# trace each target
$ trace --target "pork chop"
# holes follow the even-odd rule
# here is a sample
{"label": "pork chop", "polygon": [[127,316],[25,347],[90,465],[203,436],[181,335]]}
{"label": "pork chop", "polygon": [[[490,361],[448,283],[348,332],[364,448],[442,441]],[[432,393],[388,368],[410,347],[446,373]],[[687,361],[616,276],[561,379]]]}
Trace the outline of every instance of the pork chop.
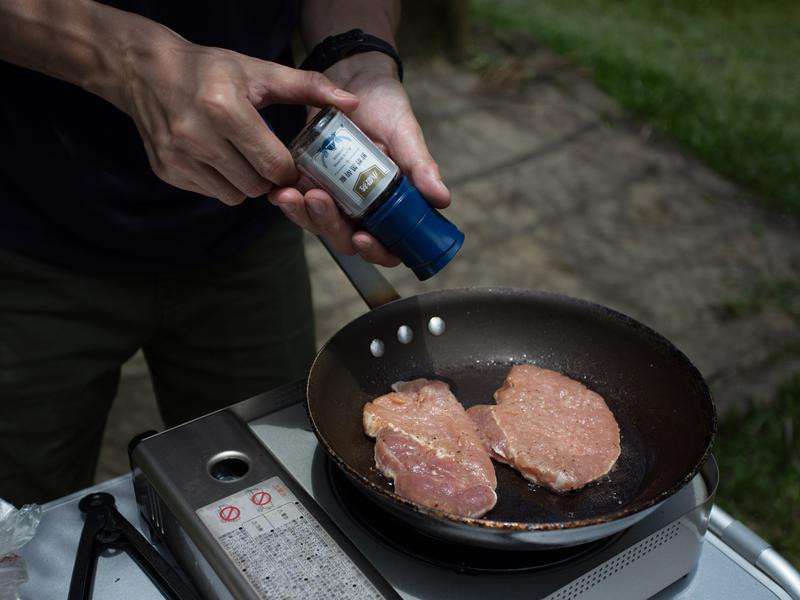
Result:
{"label": "pork chop", "polygon": [[494,395],[496,405],[481,405],[470,408],[467,412],[476,424],[493,458],[510,465],[531,481],[561,492],[578,489],[608,473],[620,455],[620,437],[618,424],[602,397],[582,384],[559,373],[531,365],[519,365],[512,367],[503,385]]}
{"label": "pork chop", "polygon": [[495,490],[497,482],[492,461],[474,424],[445,382],[419,379],[409,382],[402,382],[393,386],[394,391],[365,404],[363,411],[363,422],[366,435],[376,438],[375,453],[376,466],[383,474],[392,479],[397,494],[418,504],[462,516],[475,517],[481,516],[493,508],[497,500]]}

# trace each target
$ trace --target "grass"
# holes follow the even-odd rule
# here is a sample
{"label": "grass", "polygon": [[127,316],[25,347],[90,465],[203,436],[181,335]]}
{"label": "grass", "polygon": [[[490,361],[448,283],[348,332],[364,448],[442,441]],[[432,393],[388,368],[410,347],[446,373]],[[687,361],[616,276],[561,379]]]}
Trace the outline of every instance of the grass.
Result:
{"label": "grass", "polygon": [[774,306],[791,317],[800,325],[800,280],[783,279],[775,280],[767,278],[762,278],[754,283],[751,288],[739,296],[730,298],[722,302],[720,306],[722,317],[733,319],[744,317],[761,312],[767,307]]}
{"label": "grass", "polygon": [[652,124],[654,128],[680,142],[717,171],[755,191],[767,207],[800,217],[800,34],[800,3],[790,0],[708,0],[700,3],[693,0],[517,0],[471,0],[472,15],[500,35],[511,29],[528,31],[538,40],[591,70],[597,83],[632,113]]}
{"label": "grass", "polygon": [[787,382],[780,390],[774,402],[766,406],[754,405],[743,411],[726,415],[721,421],[715,451],[722,474],[717,499],[721,506],[735,517],[745,522],[767,540],[791,562],[800,568],[800,373]]}
{"label": "grass", "polygon": [[[721,421],[715,452],[719,461],[722,475],[717,499],[725,509],[757,531],[791,561],[800,568],[800,374],[796,374],[780,389],[775,400],[767,405],[752,405],[745,410],[726,415]],[[738,296],[727,299],[721,304],[722,316],[732,319],[744,318],[767,309],[777,309],[790,316],[800,328],[800,280],[762,278]],[[798,356],[800,351],[796,344],[790,344],[778,354]]]}

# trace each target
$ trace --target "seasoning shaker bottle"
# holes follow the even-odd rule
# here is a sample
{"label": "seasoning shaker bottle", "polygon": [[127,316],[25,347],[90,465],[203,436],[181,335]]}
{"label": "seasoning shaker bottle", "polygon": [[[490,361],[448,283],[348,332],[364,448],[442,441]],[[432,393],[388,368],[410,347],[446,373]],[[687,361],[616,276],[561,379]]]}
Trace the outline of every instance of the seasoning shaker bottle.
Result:
{"label": "seasoning shaker bottle", "polygon": [[290,151],[299,171],[330,194],[342,211],[379,240],[423,281],[430,278],[442,269],[457,253],[464,241],[464,234],[451,222],[430,205],[391,159],[378,149],[366,135],[341,111],[329,106],[320,111],[297,136],[290,146]]}

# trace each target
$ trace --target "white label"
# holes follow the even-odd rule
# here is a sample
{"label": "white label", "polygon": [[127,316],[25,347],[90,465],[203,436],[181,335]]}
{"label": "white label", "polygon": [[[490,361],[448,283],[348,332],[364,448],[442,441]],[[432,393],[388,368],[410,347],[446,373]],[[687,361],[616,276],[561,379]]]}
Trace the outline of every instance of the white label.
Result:
{"label": "white label", "polygon": [[282,599],[306,598],[379,599],[383,597],[370,581],[278,477],[273,477],[257,485],[196,510],[197,514],[238,569],[261,598]]}
{"label": "white label", "polygon": [[338,187],[352,197],[352,192],[356,192],[362,203],[366,201],[370,193],[387,174],[386,169],[382,167],[382,162],[344,126],[340,126],[325,138],[313,158],[320,168],[325,170],[330,180],[334,181]]}
{"label": "white label", "polygon": [[337,112],[308,146],[298,146],[293,151],[298,168],[330,193],[347,215],[358,218],[366,212],[368,208],[395,180],[399,172],[397,165],[381,152],[365,134],[343,114]]}
{"label": "white label", "polygon": [[374,159],[365,147],[358,143],[345,127],[339,126],[323,140],[320,147],[314,155],[314,160],[333,177],[340,177],[340,183],[344,184],[365,160]]}

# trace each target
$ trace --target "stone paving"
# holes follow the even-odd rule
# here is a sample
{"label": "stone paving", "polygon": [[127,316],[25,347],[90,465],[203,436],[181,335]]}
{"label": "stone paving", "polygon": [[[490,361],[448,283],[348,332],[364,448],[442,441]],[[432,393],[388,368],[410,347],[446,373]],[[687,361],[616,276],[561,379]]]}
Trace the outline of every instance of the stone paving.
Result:
{"label": "stone paving", "polygon": [[[462,286],[512,286],[555,291],[603,303],[641,320],[669,337],[694,361],[710,383],[719,407],[724,410],[752,399],[767,400],[791,372],[800,371],[800,334],[797,323],[778,306],[767,304],[738,317],[725,310],[726,302],[748,297],[756,285],[800,280],[800,228],[797,223],[759,211],[748,195],[669,143],[654,138],[647,127],[635,123],[578,71],[541,49],[527,58],[537,74],[531,82],[506,88],[440,61],[408,66],[407,85],[429,145],[455,198],[449,216],[463,228],[467,240],[459,257],[431,282],[420,283],[404,268],[384,271],[403,295]],[[124,448],[131,434],[159,425],[145,368],[140,356],[128,363],[110,421],[98,476],[101,480],[125,469]],[[315,238],[307,241],[320,343],[366,308]]]}

